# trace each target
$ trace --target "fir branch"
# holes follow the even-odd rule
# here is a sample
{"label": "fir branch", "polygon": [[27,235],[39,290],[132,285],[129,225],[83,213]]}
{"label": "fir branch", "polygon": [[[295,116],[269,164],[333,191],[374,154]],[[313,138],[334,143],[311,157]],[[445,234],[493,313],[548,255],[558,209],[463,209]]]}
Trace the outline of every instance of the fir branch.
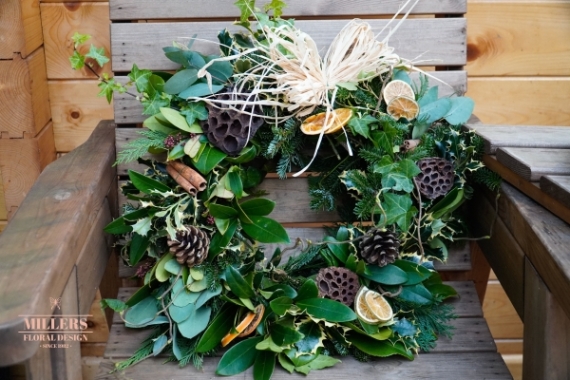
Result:
{"label": "fir branch", "polygon": [[484,185],[493,191],[497,191],[501,187],[502,179],[500,175],[496,173],[485,167],[483,167],[473,172],[473,179],[475,183],[479,183]]}
{"label": "fir branch", "polygon": [[135,352],[131,357],[123,361],[116,363],[114,371],[121,371],[134,365],[144,360],[149,357],[153,356],[153,352],[154,340],[155,339],[164,333],[164,329],[159,328],[155,328],[151,335],[147,338]]}
{"label": "fir branch", "polygon": [[142,157],[147,154],[150,148],[154,148],[165,149],[164,141],[167,136],[165,133],[157,131],[144,130],[137,133],[145,137],[143,137],[130,141],[125,147],[125,149],[118,153],[115,165],[134,161]]}

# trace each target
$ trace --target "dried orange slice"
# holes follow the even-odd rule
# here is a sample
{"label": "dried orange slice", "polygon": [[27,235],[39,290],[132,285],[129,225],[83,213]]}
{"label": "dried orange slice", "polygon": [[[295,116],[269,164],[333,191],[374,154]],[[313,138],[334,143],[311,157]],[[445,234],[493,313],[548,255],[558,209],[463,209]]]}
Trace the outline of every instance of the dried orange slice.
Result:
{"label": "dried orange slice", "polygon": [[415,100],[402,96],[400,96],[395,98],[388,104],[387,111],[389,115],[396,119],[405,118],[409,120],[412,120],[416,118],[419,112],[419,106]]}
{"label": "dried orange slice", "polygon": [[362,286],[357,295],[354,302],[355,307],[355,311],[358,317],[363,321],[369,324],[376,324],[381,323],[379,319],[370,309],[368,305],[365,301],[365,297],[367,293],[372,292],[366,286]]}
{"label": "dried orange slice", "polygon": [[[226,346],[237,337],[247,336],[252,333],[259,324],[263,316],[264,310],[264,306],[261,304],[256,307],[254,312],[248,312],[241,322],[227,334],[222,338],[221,343],[222,347]],[[252,329],[250,327],[253,325]]]}
{"label": "dried orange slice", "polygon": [[368,309],[381,323],[390,321],[393,317],[393,311],[390,305],[382,295],[374,291],[369,290],[364,296],[364,301],[368,308]]}
{"label": "dried orange slice", "polygon": [[324,112],[310,116],[302,123],[301,128],[302,132],[308,135],[313,135],[320,134],[324,129],[326,134],[333,133],[339,131],[342,127],[346,125],[352,116],[352,110],[347,108],[340,108],[329,112],[328,118],[326,127],[324,124],[327,117],[327,112]]}
{"label": "dried orange slice", "polygon": [[411,86],[407,83],[401,80],[394,80],[386,84],[382,92],[384,100],[388,105],[394,98],[402,96],[412,99],[416,98]]}

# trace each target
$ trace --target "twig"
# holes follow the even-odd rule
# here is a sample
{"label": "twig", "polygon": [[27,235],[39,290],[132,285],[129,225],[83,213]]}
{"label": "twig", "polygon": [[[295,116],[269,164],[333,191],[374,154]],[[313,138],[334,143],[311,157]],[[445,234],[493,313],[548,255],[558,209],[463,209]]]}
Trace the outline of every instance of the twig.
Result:
{"label": "twig", "polygon": [[422,202],[421,193],[418,185],[416,181],[414,179],[413,181],[417,192],[418,200],[418,206],[419,204],[418,211],[418,219],[417,230],[418,244],[422,260],[423,258],[424,260],[425,254],[422,243],[421,236],[421,228],[420,228],[422,217],[422,207],[423,209]]}

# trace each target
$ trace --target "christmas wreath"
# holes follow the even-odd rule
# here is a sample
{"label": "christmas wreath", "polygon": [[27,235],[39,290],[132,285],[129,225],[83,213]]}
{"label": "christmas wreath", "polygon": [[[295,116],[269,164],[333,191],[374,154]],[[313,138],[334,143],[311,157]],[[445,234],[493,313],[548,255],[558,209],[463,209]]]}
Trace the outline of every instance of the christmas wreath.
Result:
{"label": "christmas wreath", "polygon": [[[408,73],[420,70],[394,53],[387,40],[378,41],[367,22],[353,19],[337,36],[323,58],[309,35],[296,28],[293,20],[280,19],[283,2],[273,0],[262,13],[249,1],[238,1],[244,33],[219,32],[220,55],[206,56],[188,46],[176,44],[163,49],[167,57],[181,66],[175,73],[154,72],[133,66],[129,77],[148,116],[139,137],[118,154],[118,163],[136,160],[149,166],[144,173],[131,172],[122,192],[131,201],[123,206],[123,215],[108,225],[106,231],[123,237],[122,258],[145,283],[128,301],[106,299],[101,303],[119,313],[128,328],[152,328],[152,334],[131,358],[116,365],[120,370],[152,355],[166,354],[183,366],[191,362],[199,368],[204,357],[222,352],[216,374],[234,375],[252,366],[255,379],[269,379],[277,362],[287,371],[304,373],[332,366],[349,353],[361,360],[398,355],[412,360],[417,352],[431,350],[439,335],[450,336],[453,308],[442,301],[457,294],[434,270],[433,261],[446,261],[448,246],[465,235],[461,204],[472,195],[471,179],[493,185],[493,178],[479,160],[483,142],[475,135],[460,128],[472,114],[473,101],[463,96],[438,97],[438,86],[430,86],[427,72],[413,80]],[[312,210],[336,210],[342,220],[320,242],[302,241],[267,253],[264,243],[291,243],[283,225],[268,217],[277,204],[256,189],[269,171],[286,180],[290,172],[297,176],[307,171]],[[104,65],[104,51],[94,47],[84,56],[76,50],[71,60],[75,68],[83,67],[86,55]],[[127,88],[104,75],[101,94],[111,98],[113,91],[126,92]],[[166,154],[166,160],[144,160],[148,152]],[[87,41],[88,36],[75,34],[76,48]],[[284,250],[296,250],[285,260]]]}

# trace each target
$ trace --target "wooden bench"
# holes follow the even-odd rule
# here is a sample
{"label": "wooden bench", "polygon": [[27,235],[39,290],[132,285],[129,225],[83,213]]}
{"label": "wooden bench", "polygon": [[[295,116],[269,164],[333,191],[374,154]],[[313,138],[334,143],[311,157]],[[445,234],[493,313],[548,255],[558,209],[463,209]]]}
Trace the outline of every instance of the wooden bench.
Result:
{"label": "wooden bench", "polygon": [[[132,97],[121,95],[115,97],[115,122],[101,122],[86,143],[49,166],[41,176],[14,218],[0,237],[0,339],[11,344],[0,347],[0,367],[23,363],[27,379],[63,378],[81,379],[79,349],[59,350],[40,348],[40,342],[24,342],[18,331],[22,331],[27,316],[52,315],[51,298],[62,297],[61,309],[54,312],[71,315],[86,314],[106,269],[116,266],[116,258],[108,264],[111,240],[101,229],[118,211],[117,184],[129,169],[141,170],[137,163],[112,167],[115,155],[115,143],[118,150],[129,140],[136,137],[136,124],[144,120],[140,105]],[[477,261],[477,250],[470,256],[468,248],[452,251],[447,267],[437,266],[461,295],[454,302],[458,317],[456,335],[452,340],[440,339],[437,349],[428,354],[423,353],[412,362],[402,359],[390,358],[363,364],[347,358],[333,369],[311,373],[310,378],[388,377],[460,379],[511,378],[496,348],[482,314],[480,300],[484,287],[478,289],[466,279],[481,279],[480,284],[486,283],[489,267],[481,265],[472,270],[471,263]],[[216,41],[216,34],[238,15],[230,0],[217,1],[215,7],[208,1],[169,0],[167,4],[150,0],[114,0],[110,2],[113,70],[119,81],[127,82],[126,74],[135,62],[140,67],[156,70],[176,69],[161,53],[161,48],[177,40],[187,44],[187,38],[198,32],[200,38]],[[425,0],[420,2],[389,43],[401,56],[412,58],[420,55],[438,70],[432,73],[452,87],[440,86],[440,94],[463,93],[466,88],[466,74],[462,67],[466,61],[466,0]],[[350,17],[366,18],[378,31],[397,10],[401,0],[347,2],[326,0],[312,1],[290,0],[284,15],[296,17],[298,26],[313,36],[319,46],[326,46]],[[108,374],[113,362],[131,356],[147,332],[127,329],[115,318],[98,378],[119,378],[146,379],[191,377],[198,379],[212,377],[217,359],[206,360],[204,372],[178,368],[175,364],[161,365],[164,357],[147,360],[121,373]],[[283,182],[275,178],[264,181],[263,186],[278,204],[273,217],[286,225],[292,237],[305,236],[315,239],[322,233],[322,225],[337,221],[336,214],[309,212],[306,178],[290,179]],[[216,45],[196,42],[193,48],[207,53],[217,51]],[[276,371],[274,379],[295,378],[283,371]],[[133,289],[124,288],[119,291],[119,298],[125,298]],[[122,268],[124,275],[132,274],[132,269]],[[113,276],[103,282],[108,285],[113,283]]]}

